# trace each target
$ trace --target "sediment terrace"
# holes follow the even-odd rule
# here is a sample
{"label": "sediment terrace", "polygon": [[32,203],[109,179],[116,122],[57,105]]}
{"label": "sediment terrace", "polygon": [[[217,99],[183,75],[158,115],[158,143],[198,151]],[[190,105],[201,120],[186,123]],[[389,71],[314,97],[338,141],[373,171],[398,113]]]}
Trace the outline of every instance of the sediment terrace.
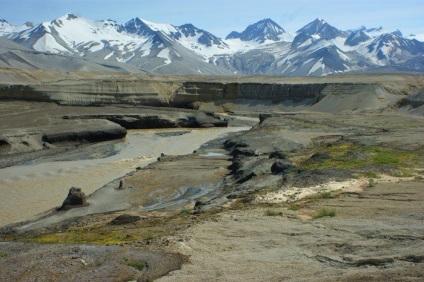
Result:
{"label": "sediment terrace", "polygon": [[221,77],[155,76],[143,74],[64,73],[51,71],[0,69],[0,100],[18,100],[52,102],[64,105],[105,105],[118,104],[190,108],[215,111],[263,111],[270,110],[293,111],[306,110],[332,112],[348,110],[368,110],[383,109],[400,105],[409,109],[422,107],[423,102],[414,96],[408,98],[409,95],[419,95],[424,92],[424,76],[418,75],[357,75],[334,77],[312,78],[250,77]]}

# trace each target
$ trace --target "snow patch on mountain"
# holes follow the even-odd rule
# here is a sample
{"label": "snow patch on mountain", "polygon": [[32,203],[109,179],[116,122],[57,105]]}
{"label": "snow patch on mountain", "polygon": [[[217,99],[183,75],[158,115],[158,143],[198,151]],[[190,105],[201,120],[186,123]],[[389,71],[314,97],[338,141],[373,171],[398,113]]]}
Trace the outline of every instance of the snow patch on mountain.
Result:
{"label": "snow patch on mountain", "polygon": [[155,31],[159,31],[163,32],[168,35],[173,33],[177,33],[178,31],[173,25],[164,23],[156,23],[148,21],[144,19],[140,19],[152,30]]}
{"label": "snow patch on mountain", "polygon": [[0,37],[3,36],[8,36],[12,34],[18,33],[31,28],[33,27],[33,24],[30,22],[28,22],[20,26],[16,26],[12,25],[5,20],[1,19],[0,20]]}
{"label": "snow patch on mountain", "polygon": [[323,70],[325,69],[325,65],[323,63],[323,58],[320,59],[320,60],[315,63],[308,73],[308,76],[312,74],[316,71],[321,68]]}
{"label": "snow patch on mountain", "polygon": [[162,50],[157,54],[158,59],[159,58],[164,58],[165,60],[164,64],[168,64],[172,63],[172,61],[170,55],[170,49],[168,48],[166,48]]}
{"label": "snow patch on mountain", "polygon": [[45,52],[58,53],[62,52],[64,53],[68,53],[69,51],[61,45],[57,43],[53,36],[51,34],[47,34],[37,40],[33,47],[35,50]]}

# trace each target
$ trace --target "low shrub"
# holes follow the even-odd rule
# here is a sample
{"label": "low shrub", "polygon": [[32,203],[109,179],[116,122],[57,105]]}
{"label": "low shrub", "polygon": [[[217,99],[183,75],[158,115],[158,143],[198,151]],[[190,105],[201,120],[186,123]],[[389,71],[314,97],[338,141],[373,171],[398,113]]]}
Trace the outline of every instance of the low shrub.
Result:
{"label": "low shrub", "polygon": [[324,217],[332,217],[336,216],[336,211],[335,209],[331,209],[331,210],[323,208],[319,212],[315,213],[312,217],[314,219],[316,219]]}
{"label": "low shrub", "polygon": [[278,211],[272,210],[270,210],[270,209],[266,211],[265,214],[267,216],[280,216],[284,213]]}

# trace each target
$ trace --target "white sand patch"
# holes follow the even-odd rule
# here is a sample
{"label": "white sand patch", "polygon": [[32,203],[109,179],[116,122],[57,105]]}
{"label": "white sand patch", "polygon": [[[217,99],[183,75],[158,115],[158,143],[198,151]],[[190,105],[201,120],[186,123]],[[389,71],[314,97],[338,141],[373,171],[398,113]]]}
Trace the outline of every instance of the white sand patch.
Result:
{"label": "white sand patch", "polygon": [[306,197],[323,192],[327,192],[331,191],[340,190],[347,192],[360,191],[362,186],[368,181],[363,179],[359,180],[353,179],[347,181],[339,182],[335,182],[335,181],[306,188],[291,187],[286,189],[282,189],[277,191],[268,193],[264,195],[259,196],[254,200],[259,203],[277,203],[294,202]]}

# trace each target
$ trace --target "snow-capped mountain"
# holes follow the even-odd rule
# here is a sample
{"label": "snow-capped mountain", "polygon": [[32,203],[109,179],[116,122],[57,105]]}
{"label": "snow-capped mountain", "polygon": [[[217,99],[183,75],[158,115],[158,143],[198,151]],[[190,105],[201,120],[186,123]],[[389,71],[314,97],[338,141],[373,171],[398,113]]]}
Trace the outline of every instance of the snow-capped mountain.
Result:
{"label": "snow-capped mountain", "polygon": [[167,69],[177,73],[229,74],[229,71],[208,64],[207,54],[216,51],[213,49],[225,48],[225,45],[212,35],[195,27],[189,32],[187,26],[182,28],[182,32],[175,26],[168,24],[157,24],[137,18],[131,20],[124,25],[119,24],[112,20],[93,21],[82,18],[72,14],[67,14],[51,22],[46,22],[10,36],[12,40],[20,44],[38,51],[69,55],[76,55],[91,59],[122,62],[134,65],[141,69],[158,72],[166,72]]}
{"label": "snow-capped mountain", "polygon": [[347,32],[342,31],[332,26],[324,20],[319,18],[317,18],[312,22],[303,27],[297,31],[297,35],[301,34],[305,34],[317,38],[317,37],[329,40],[329,39],[333,39],[337,37],[345,37],[347,36]]}
{"label": "snow-capped mountain", "polygon": [[[399,32],[395,32],[393,33],[386,33],[381,35],[376,38],[369,44],[364,47],[366,47],[364,55],[368,56],[375,64],[382,65],[395,64],[404,62],[409,59],[420,54],[423,54],[424,48],[424,43],[418,41],[414,39],[409,39],[403,38]],[[358,51],[360,52],[363,51],[363,48]]]}
{"label": "snow-capped mountain", "polygon": [[28,22],[21,26],[16,26],[12,25],[5,20],[4,19],[0,19],[0,37],[2,36],[6,36],[17,33],[30,28],[34,26],[33,25],[31,22]]}
{"label": "snow-capped mountain", "polygon": [[347,33],[336,28],[326,22],[325,20],[317,18],[317,19],[298,30],[296,34],[297,34],[292,43],[293,46],[300,46],[311,43],[315,41],[322,40],[320,39],[330,40],[338,38],[346,38],[348,34]]}
{"label": "snow-capped mountain", "polygon": [[82,18],[72,14],[67,14],[57,19],[34,26],[28,24],[18,27],[12,25],[0,19],[0,35],[8,38],[19,44],[36,51],[76,57],[97,62],[104,62],[108,64],[123,63],[137,69],[160,73],[223,75],[239,74],[296,75],[309,75],[316,76],[356,71],[377,70],[382,67],[402,66],[402,71],[410,66],[411,70],[424,69],[419,63],[412,63],[414,58],[422,58],[424,54],[424,43],[415,39],[417,36],[404,37],[399,30],[388,32],[381,28],[367,28],[363,26],[354,30],[342,31],[319,18],[299,29],[294,36],[270,19],[265,19],[250,25],[242,32],[233,31],[224,40],[189,23],[179,26],[161,23],[155,23],[136,17],[122,25],[112,20],[91,20]]}
{"label": "snow-capped mountain", "polygon": [[244,31],[240,33],[235,31],[231,32],[225,39],[239,39],[242,41],[254,41],[259,43],[283,41],[290,42],[293,40],[293,35],[289,34],[285,30],[272,20],[268,18],[260,21],[254,24],[248,26]]}

